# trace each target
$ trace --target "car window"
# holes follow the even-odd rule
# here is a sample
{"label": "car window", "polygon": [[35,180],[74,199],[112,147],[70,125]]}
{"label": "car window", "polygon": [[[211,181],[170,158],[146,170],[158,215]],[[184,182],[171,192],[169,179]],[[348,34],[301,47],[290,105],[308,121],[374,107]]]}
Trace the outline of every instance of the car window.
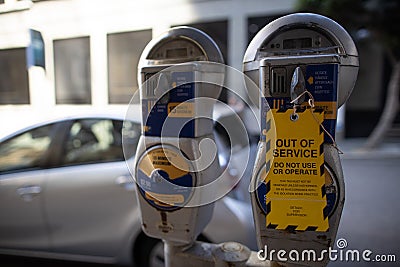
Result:
{"label": "car window", "polygon": [[123,122],[119,120],[103,119],[82,119],[74,122],[70,128],[64,148],[63,158],[61,164],[63,166],[77,165],[91,163],[96,163],[120,161],[124,160],[122,149],[122,137],[121,135]]}
{"label": "car window", "polygon": [[51,132],[53,124],[40,127],[28,131],[13,137],[5,141],[0,144],[0,173],[16,172],[25,170],[38,169],[42,163],[45,155],[49,148],[51,141]]}

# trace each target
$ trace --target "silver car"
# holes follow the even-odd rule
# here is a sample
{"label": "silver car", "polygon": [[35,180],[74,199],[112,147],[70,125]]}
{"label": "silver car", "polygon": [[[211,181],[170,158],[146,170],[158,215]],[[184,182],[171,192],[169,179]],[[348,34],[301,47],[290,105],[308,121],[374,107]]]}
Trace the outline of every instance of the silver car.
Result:
{"label": "silver car", "polygon": [[[139,213],[134,184],[124,159],[121,143],[121,131],[135,146],[140,135],[140,122],[131,120],[122,131],[124,117],[119,115],[87,115],[60,119],[27,128],[0,140],[0,254],[7,254],[126,265],[142,266],[162,266],[162,243],[158,240],[147,237],[141,230]],[[216,202],[213,219],[199,238],[216,243],[227,241],[238,241],[252,248],[255,246],[251,209],[248,203],[227,196]]]}

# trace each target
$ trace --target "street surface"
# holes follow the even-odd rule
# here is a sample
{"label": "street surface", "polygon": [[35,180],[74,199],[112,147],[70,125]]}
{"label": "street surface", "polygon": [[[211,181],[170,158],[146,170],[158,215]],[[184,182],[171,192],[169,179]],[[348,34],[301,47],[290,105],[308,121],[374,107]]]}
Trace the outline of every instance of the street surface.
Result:
{"label": "street surface", "polygon": [[[348,245],[347,249],[356,249],[362,251],[367,249],[373,251],[372,255],[379,254],[396,254],[397,263],[360,262],[359,266],[400,266],[400,247],[398,243],[400,239],[400,233],[398,229],[400,224],[399,203],[400,197],[399,193],[400,187],[400,157],[384,157],[382,158],[373,158],[363,159],[351,158],[342,160],[346,187],[346,200],[338,233],[337,239],[342,238],[346,239]],[[354,266],[355,262],[333,262],[328,266]]]}

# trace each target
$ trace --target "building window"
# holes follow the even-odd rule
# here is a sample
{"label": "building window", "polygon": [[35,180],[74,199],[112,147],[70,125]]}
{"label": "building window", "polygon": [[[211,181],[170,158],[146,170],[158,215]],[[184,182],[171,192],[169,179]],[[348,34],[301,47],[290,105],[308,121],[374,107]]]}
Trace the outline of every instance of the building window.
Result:
{"label": "building window", "polygon": [[201,30],[210,36],[216,43],[220,49],[224,59],[225,64],[227,65],[229,64],[228,53],[228,21],[225,20],[221,21],[203,22],[188,24],[185,25],[191,27]]}
{"label": "building window", "polygon": [[142,52],[146,45],[152,38],[152,30],[141,30],[143,31],[138,31],[119,33],[108,34],[107,38],[108,52],[108,73],[109,103],[114,104],[124,104],[128,103],[135,92],[138,88],[137,75],[137,66]]}
{"label": "building window", "polygon": [[54,57],[55,77],[56,99],[56,104],[91,104],[91,79],[90,56],[90,41],[89,37],[82,37],[78,38],[57,40],[54,41]]}
{"label": "building window", "polygon": [[29,96],[28,73],[26,67],[26,48],[16,48],[12,49],[0,50],[0,104],[29,104],[30,102]]}

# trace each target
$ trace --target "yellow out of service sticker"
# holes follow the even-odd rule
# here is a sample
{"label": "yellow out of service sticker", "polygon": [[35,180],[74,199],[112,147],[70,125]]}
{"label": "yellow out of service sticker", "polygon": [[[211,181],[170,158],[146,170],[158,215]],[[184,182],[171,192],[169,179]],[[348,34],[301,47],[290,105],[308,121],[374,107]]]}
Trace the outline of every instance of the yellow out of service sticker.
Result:
{"label": "yellow out of service sticker", "polygon": [[316,231],[323,232],[328,231],[329,227],[327,212],[327,204],[325,188],[324,161],[323,145],[324,139],[324,133],[320,126],[323,121],[323,113],[314,112],[310,109],[306,109],[302,112],[297,113],[293,118],[293,110],[280,111],[272,108],[272,114],[274,118],[276,129],[276,136],[274,149],[272,151],[273,161],[265,182],[267,187],[266,202],[266,226],[270,229],[286,230],[290,232],[297,231]]}

